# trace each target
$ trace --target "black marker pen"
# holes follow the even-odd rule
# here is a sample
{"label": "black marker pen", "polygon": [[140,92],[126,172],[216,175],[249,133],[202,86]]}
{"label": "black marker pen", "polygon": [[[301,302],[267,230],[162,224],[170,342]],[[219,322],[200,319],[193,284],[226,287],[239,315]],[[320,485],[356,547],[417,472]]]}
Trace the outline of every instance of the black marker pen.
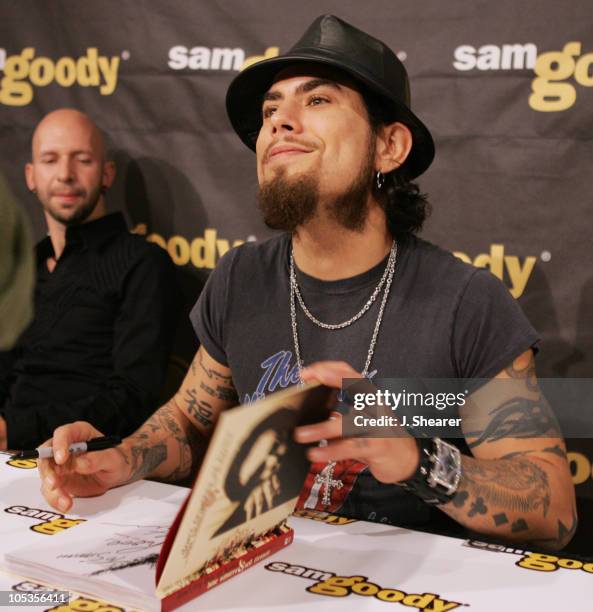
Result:
{"label": "black marker pen", "polygon": [[[69,452],[72,454],[77,454],[108,449],[119,445],[122,441],[119,436],[108,436],[91,439],[87,441],[74,443],[69,446]],[[13,455],[11,459],[44,459],[53,458],[53,449],[50,445],[49,447],[39,447],[34,450],[24,450]]]}

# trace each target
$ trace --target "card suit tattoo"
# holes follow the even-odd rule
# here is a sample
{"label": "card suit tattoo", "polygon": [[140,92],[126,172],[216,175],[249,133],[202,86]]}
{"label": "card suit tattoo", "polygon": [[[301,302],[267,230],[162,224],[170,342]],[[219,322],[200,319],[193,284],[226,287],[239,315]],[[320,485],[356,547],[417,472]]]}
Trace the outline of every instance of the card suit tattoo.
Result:
{"label": "card suit tattoo", "polygon": [[472,517],[478,514],[486,514],[488,507],[484,504],[484,500],[482,497],[478,497],[474,503],[472,504],[468,513],[468,517]]}
{"label": "card suit tattoo", "polygon": [[464,505],[469,495],[470,494],[466,491],[459,491],[455,496],[452,503],[455,507],[460,508]]}
{"label": "card suit tattoo", "polygon": [[504,513],[499,513],[494,515],[493,514],[493,519],[496,526],[499,526],[505,524],[509,522],[507,515]]}
{"label": "card suit tattoo", "polygon": [[522,518],[520,518],[514,522],[511,527],[511,531],[514,533],[527,530],[529,528],[527,522]]}

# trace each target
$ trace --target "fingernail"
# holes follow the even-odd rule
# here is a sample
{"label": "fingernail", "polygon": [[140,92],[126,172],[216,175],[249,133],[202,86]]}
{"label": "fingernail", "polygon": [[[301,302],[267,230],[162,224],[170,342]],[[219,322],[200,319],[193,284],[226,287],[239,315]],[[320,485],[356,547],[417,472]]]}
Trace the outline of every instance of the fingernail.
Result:
{"label": "fingernail", "polygon": [[65,459],[65,455],[64,451],[60,450],[57,450],[55,454],[55,458],[58,463],[62,463]]}
{"label": "fingernail", "polygon": [[88,459],[84,458],[79,458],[77,462],[78,463],[78,467],[84,470],[88,469],[90,464],[89,463]]}
{"label": "fingernail", "polygon": [[68,506],[70,500],[65,497],[60,497],[58,503],[58,504],[61,509],[66,510]]}
{"label": "fingernail", "polygon": [[53,488],[55,485],[55,480],[53,476],[49,475],[45,477],[46,484],[50,487]]}

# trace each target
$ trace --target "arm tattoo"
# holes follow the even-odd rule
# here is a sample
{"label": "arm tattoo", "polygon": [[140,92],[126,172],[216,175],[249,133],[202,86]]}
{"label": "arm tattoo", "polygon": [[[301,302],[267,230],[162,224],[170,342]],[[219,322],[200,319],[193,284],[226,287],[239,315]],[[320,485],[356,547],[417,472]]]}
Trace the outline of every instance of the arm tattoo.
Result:
{"label": "arm tattoo", "polygon": [[200,388],[206,392],[209,395],[217,399],[230,402],[235,402],[238,400],[236,390],[232,388],[225,387],[221,385],[217,385],[216,389],[209,386],[202,381],[200,383]]}
{"label": "arm tattoo", "polygon": [[160,423],[161,429],[167,434],[166,447],[170,453],[175,455],[175,468],[166,475],[168,481],[177,481],[186,478],[192,471],[192,467],[194,463],[193,433],[195,429],[192,425],[188,430],[188,433],[181,428],[175,415],[177,414],[176,409],[171,401],[156,413],[160,418]]}
{"label": "arm tattoo", "polygon": [[201,352],[199,350],[192,366],[192,368],[197,360],[197,364],[210,380],[215,380],[219,382],[228,386],[232,386],[232,377],[227,375],[222,374],[214,369],[205,366]]}
{"label": "arm tattoo", "polygon": [[132,444],[130,455],[126,457],[124,452],[120,451],[130,468],[130,472],[127,482],[131,482],[148,476],[171,456],[175,455],[175,467],[169,473],[163,476],[170,481],[176,481],[186,478],[191,472],[196,460],[196,448],[199,444],[197,440],[199,434],[193,426],[189,427],[187,433],[181,428],[177,419],[175,406],[169,402],[152,415],[142,428],[130,437]]}
{"label": "arm tattoo", "polygon": [[[177,406],[174,400],[163,406],[148,419],[141,429],[130,437],[131,449],[128,454],[118,449],[129,468],[128,482],[147,477],[160,467],[159,478],[171,481],[183,480],[190,476],[199,462],[207,445],[207,441],[196,425],[211,429],[214,423],[214,407],[207,401],[200,398],[196,388],[187,388],[183,399],[177,402],[183,401],[187,417]],[[232,382],[232,378],[206,366],[199,349],[191,365],[192,374],[196,375],[198,367],[205,374],[207,381],[201,381],[200,388],[215,399],[236,403],[237,395]],[[164,475],[162,464],[168,461],[172,467]],[[190,419],[185,428],[180,425],[179,419]]]}
{"label": "arm tattoo", "polygon": [[507,517],[506,513],[502,512],[500,513],[494,514],[492,518],[493,518],[494,524],[498,527],[508,523],[509,521],[508,517]]}
{"label": "arm tattoo", "polygon": [[512,452],[504,455],[501,459],[509,459],[520,456],[524,456],[535,452],[540,453],[546,453],[556,455],[562,459],[567,460],[567,453],[560,445],[556,445],[552,447],[547,447],[543,449],[537,449],[521,451]]}
{"label": "arm tattoo", "polygon": [[133,442],[129,456],[120,448],[116,446],[115,450],[120,453],[130,470],[128,477],[123,484],[126,484],[146,477],[167,459],[167,447],[165,443],[160,441],[155,444],[151,444],[148,435],[144,433],[139,432],[130,437]]}
{"label": "arm tattoo", "polygon": [[[511,380],[505,383],[499,379],[492,380],[484,389],[492,389],[494,394],[498,394],[497,387],[499,383],[505,385],[509,384],[516,388],[515,396],[490,409],[487,416],[483,418],[484,423],[480,423],[479,407],[477,416],[473,416],[473,422],[478,421],[477,431],[465,432],[469,448],[475,448],[481,444],[495,442],[508,438],[516,438],[525,439],[537,437],[561,437],[561,431],[554,413],[539,388],[535,372],[535,362],[532,354],[527,363],[521,358],[517,358],[504,371]],[[485,399],[486,405],[493,400]]]}
{"label": "arm tattoo", "polygon": [[488,511],[488,507],[485,505],[483,497],[477,497],[477,499],[472,503],[467,516],[471,518],[479,514],[486,514]]}
{"label": "arm tattoo", "polygon": [[476,438],[467,444],[472,449],[485,442],[495,442],[502,439],[509,438],[559,437],[561,434],[555,417],[544,398],[540,397],[539,401],[526,398],[515,398],[506,402],[490,411],[491,418],[483,431],[467,432],[467,438]]}
{"label": "arm tattoo", "polygon": [[172,457],[175,457],[175,468],[164,476],[168,482],[175,482],[186,481],[188,477],[192,478],[196,472],[207,446],[208,442],[192,424],[185,432],[179,427],[179,434],[174,436],[173,441],[169,443],[169,447]]}
{"label": "arm tattoo", "polygon": [[[557,518],[552,511],[552,491],[547,470],[552,474],[559,464],[558,459],[566,461],[567,456],[560,439],[544,448],[522,448],[495,459],[483,459],[464,457],[462,478],[458,490],[446,512],[464,524],[478,524],[486,530],[526,538],[531,529],[533,534],[539,533],[545,523],[548,528]],[[474,411],[468,406],[467,416],[471,423],[464,432],[469,448],[474,449],[481,445],[492,444],[492,449],[513,450],[512,445],[496,444],[507,439],[562,438],[561,431],[553,411],[538,387],[533,356],[527,360],[523,354],[505,369],[506,381],[501,392],[494,381],[477,390],[474,399]],[[565,538],[573,527],[563,525],[559,530]],[[522,447],[533,446],[523,441]],[[482,517],[481,521],[467,521]],[[492,457],[493,451],[489,449],[488,454]],[[550,539],[548,545],[557,542]]]}
{"label": "arm tattoo", "polygon": [[184,399],[186,409],[188,414],[196,421],[206,428],[211,428],[213,425],[212,417],[214,412],[212,406],[207,402],[198,398],[196,390],[194,388],[186,389],[186,396]]}
{"label": "arm tattoo", "polygon": [[[486,462],[477,460],[471,460],[464,462],[462,485],[453,500],[453,505],[464,504],[468,492],[476,501],[470,507],[468,514],[474,510],[474,515],[480,512],[480,508],[487,503],[508,511],[514,511],[523,513],[541,509],[545,517],[550,505],[551,491],[546,472],[530,460],[517,458],[512,460],[498,460]],[[455,502],[464,492],[463,501]],[[482,501],[478,504],[480,497]]]}
{"label": "arm tattoo", "polygon": [[516,533],[528,530],[529,529],[529,525],[527,523],[524,518],[518,518],[511,526],[511,531],[512,533]]}
{"label": "arm tattoo", "polygon": [[[524,518],[519,518],[513,522],[510,527],[512,533],[517,533],[528,530],[529,526],[527,522]],[[502,512],[496,514],[492,516],[496,528],[509,523],[509,519],[506,513]]]}
{"label": "arm tattoo", "polygon": [[556,538],[552,538],[531,540],[531,543],[537,546],[541,546],[547,548],[551,546],[556,549],[558,549],[566,545],[572,538],[577,530],[578,522],[578,518],[575,510],[573,510],[571,524],[567,526],[562,521],[558,519],[558,534]]}
{"label": "arm tattoo", "polygon": [[238,403],[238,397],[231,376],[225,375],[212,368],[208,368],[204,363],[203,357],[200,349],[191,364],[191,370],[194,377],[199,367],[211,384],[211,386],[201,381],[200,388],[213,397],[217,399],[234,403]]}
{"label": "arm tattoo", "polygon": [[134,481],[143,478],[147,476],[167,459],[167,445],[161,442],[155,445],[147,447],[133,447],[131,461],[132,469],[129,480]]}

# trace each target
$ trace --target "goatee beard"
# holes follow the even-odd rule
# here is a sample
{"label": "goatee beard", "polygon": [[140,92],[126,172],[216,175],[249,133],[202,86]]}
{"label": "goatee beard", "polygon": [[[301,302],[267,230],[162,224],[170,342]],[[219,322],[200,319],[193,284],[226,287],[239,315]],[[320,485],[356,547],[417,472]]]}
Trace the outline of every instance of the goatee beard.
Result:
{"label": "goatee beard", "polygon": [[314,176],[308,175],[302,176],[292,180],[286,179],[286,172],[282,169],[272,180],[265,183],[260,187],[258,194],[258,206],[263,215],[264,222],[271,229],[287,231],[292,233],[315,215],[318,198],[318,183]]}
{"label": "goatee beard", "polygon": [[[269,228],[293,233],[318,213],[319,189],[318,179],[312,173],[289,180],[283,168],[274,178],[261,186],[258,193],[258,206],[262,213],[264,221]],[[374,173],[373,164],[374,139],[369,145],[369,152],[358,175],[346,190],[329,201],[324,206],[327,216],[343,228],[352,231],[363,231],[368,213],[368,203]]]}
{"label": "goatee beard", "polygon": [[79,225],[85,222],[93,213],[99,201],[102,191],[101,185],[90,192],[86,202],[78,208],[72,216],[64,216],[59,213],[48,206],[44,206],[45,211],[55,220],[67,227]]}

